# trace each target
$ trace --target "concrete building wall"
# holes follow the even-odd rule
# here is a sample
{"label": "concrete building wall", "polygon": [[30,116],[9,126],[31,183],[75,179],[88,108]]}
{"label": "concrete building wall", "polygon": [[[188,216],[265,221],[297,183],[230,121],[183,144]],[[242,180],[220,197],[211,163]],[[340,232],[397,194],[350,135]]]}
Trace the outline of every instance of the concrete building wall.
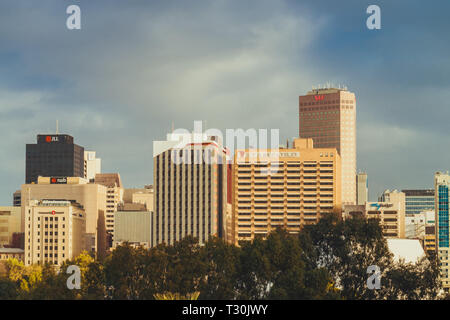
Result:
{"label": "concrete building wall", "polygon": [[152,236],[151,232],[152,226],[152,212],[146,211],[117,211],[115,221],[115,230],[114,247],[121,243],[128,242],[131,244],[138,244],[143,245],[146,247],[151,247],[151,242]]}

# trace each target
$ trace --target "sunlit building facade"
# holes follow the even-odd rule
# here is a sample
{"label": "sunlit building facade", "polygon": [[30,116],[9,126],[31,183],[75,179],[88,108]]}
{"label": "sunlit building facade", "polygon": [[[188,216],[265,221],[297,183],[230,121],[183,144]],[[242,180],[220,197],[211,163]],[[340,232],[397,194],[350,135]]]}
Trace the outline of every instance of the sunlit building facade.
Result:
{"label": "sunlit building facade", "polygon": [[340,157],[335,148],[313,148],[313,139],[295,139],[293,149],[243,150],[236,150],[233,171],[233,217],[234,241],[237,245],[242,241],[252,240],[256,235],[265,236],[278,227],[285,227],[290,233],[297,233],[303,225],[316,223],[323,214],[341,210],[341,168]]}

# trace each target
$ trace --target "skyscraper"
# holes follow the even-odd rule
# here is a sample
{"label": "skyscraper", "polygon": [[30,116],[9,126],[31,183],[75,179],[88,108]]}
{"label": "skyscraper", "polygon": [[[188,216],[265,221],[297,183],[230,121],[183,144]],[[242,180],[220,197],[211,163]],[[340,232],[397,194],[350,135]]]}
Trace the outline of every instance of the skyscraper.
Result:
{"label": "skyscraper", "polygon": [[367,174],[365,173],[358,173],[356,182],[357,186],[357,205],[364,205],[368,200],[368,181]]}
{"label": "skyscraper", "polygon": [[154,167],[154,214],[152,233],[152,246],[162,243],[172,244],[188,235],[196,237],[200,243],[206,242],[211,235],[225,236],[225,227],[224,218],[226,214],[227,196],[227,167],[226,163],[227,153],[218,137],[208,137],[204,134],[199,137],[189,134],[169,134],[166,141],[155,141],[153,145]]}
{"label": "skyscraper", "polygon": [[52,177],[84,177],[84,148],[75,144],[72,135],[55,134],[51,135],[37,135],[37,144],[26,144],[26,183],[36,183],[39,176]]}
{"label": "skyscraper", "polygon": [[436,237],[436,244],[438,256],[440,263],[440,276],[443,287],[447,292],[450,288],[449,263],[449,241],[450,237],[449,220],[449,197],[450,175],[439,172],[436,172],[435,177],[435,215]]}
{"label": "skyscraper", "polygon": [[354,204],[356,200],[356,103],[355,94],[346,90],[338,88],[327,88],[325,89],[315,89],[309,92],[305,95],[299,97],[299,136],[302,138],[313,138],[315,148],[336,148],[341,157],[342,165],[342,204]]}

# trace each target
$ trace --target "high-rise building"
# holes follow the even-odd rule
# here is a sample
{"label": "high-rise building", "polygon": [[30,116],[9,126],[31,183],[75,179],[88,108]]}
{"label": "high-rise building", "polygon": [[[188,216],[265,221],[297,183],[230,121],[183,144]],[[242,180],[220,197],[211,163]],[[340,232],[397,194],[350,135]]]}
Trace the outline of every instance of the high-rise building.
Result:
{"label": "high-rise building", "polygon": [[96,174],[100,174],[101,172],[101,159],[97,158],[96,157],[96,152],[94,151],[84,151],[84,178],[85,178],[90,181],[94,180]]}
{"label": "high-rise building", "polygon": [[80,254],[85,248],[86,218],[85,212],[81,205],[75,202],[56,200],[48,200],[38,201],[34,200],[29,202],[25,207],[25,254],[24,259],[26,265],[50,263],[48,264],[61,265],[65,260],[73,258]]}
{"label": "high-rise building", "polygon": [[107,188],[103,185],[91,183],[86,179],[78,177],[57,178],[41,177],[40,176],[36,184],[26,184],[22,185],[22,225],[24,231],[25,221],[25,206],[29,205],[29,200],[49,200],[47,199],[58,200],[73,201],[82,205],[86,214],[86,250],[93,252],[97,252],[97,257],[104,257],[106,250],[106,239],[105,216],[107,201]]}
{"label": "high-rise building", "polygon": [[124,190],[122,183],[121,178],[119,173],[106,173],[102,174],[96,174],[94,179],[95,183],[105,186],[107,189],[107,195],[106,218],[106,231],[110,236],[109,247],[112,247],[112,242],[114,238],[114,224],[115,214],[117,210],[119,204],[123,202],[123,198]]}
{"label": "high-rise building", "polygon": [[436,241],[437,253],[440,263],[440,277],[444,290],[449,291],[450,287],[449,264],[450,263],[449,256],[449,242],[450,238],[449,219],[449,206],[450,204],[449,199],[450,175],[447,173],[436,172],[434,180],[435,184],[435,205]]}
{"label": "high-rise building", "polygon": [[26,183],[28,184],[37,182],[39,176],[52,177],[84,177],[84,148],[74,143],[73,137],[69,135],[54,134],[52,135],[37,135],[37,144],[26,144]]}
{"label": "high-rise building", "polygon": [[11,207],[0,207],[0,247],[10,246],[13,242],[13,237],[14,233],[21,233],[21,208],[19,207],[9,206]]}
{"label": "high-rise building", "polygon": [[155,215],[152,234],[154,246],[161,243],[172,244],[188,235],[196,237],[200,243],[206,242],[212,234],[223,238],[225,234],[224,216],[226,215],[227,193],[227,150],[223,148],[222,143],[218,137],[192,134],[168,134],[167,141],[154,141],[153,146],[154,168],[154,184],[155,200],[154,209]]}
{"label": "high-rise building", "polygon": [[368,181],[367,174],[365,173],[358,173],[356,177],[357,191],[357,205],[365,205],[365,204],[368,200]]}
{"label": "high-rise building", "polygon": [[233,172],[233,211],[234,243],[238,245],[240,241],[252,240],[256,235],[265,236],[278,227],[286,227],[289,232],[297,233],[303,225],[316,223],[323,214],[341,210],[341,162],[340,157],[335,148],[313,148],[313,139],[295,139],[293,149],[241,150],[236,150]]}
{"label": "high-rise building", "polygon": [[435,205],[434,200],[435,202],[435,193],[433,189],[409,189],[407,190],[402,190],[403,193],[405,193],[406,201],[406,216],[410,215],[419,214],[424,211],[430,211],[428,210],[434,211]]}
{"label": "high-rise building", "polygon": [[299,97],[299,138],[313,138],[315,148],[336,148],[341,157],[342,167],[342,204],[356,204],[356,198],[356,103],[355,94],[344,89],[332,88],[325,89],[315,89],[309,92],[305,95]]}

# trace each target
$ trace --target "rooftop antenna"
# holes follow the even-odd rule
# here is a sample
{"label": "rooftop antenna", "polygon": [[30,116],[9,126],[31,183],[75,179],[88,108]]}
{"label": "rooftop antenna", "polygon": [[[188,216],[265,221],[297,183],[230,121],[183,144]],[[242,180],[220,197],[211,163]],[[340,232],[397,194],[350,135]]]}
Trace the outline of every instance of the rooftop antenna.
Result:
{"label": "rooftop antenna", "polygon": [[56,133],[58,136],[59,132],[59,122],[60,121],[56,120]]}
{"label": "rooftop antenna", "polygon": [[174,130],[174,121],[172,121],[172,126],[171,130],[172,129],[171,131],[173,134]]}

